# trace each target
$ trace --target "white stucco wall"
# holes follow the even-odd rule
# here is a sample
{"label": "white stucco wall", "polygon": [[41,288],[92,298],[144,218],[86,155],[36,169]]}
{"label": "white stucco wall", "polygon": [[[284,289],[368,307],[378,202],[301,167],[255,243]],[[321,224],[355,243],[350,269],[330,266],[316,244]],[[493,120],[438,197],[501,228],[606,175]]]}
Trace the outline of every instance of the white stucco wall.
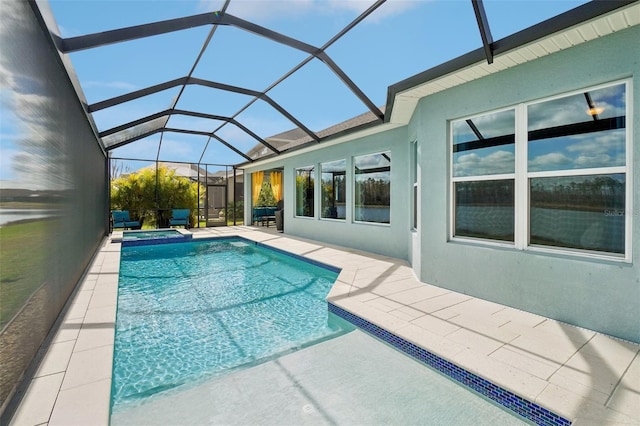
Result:
{"label": "white stucco wall", "polygon": [[[426,282],[634,341],[640,342],[640,193],[640,171],[638,167],[640,155],[640,107],[640,26],[628,29],[451,89],[424,98],[420,101],[409,125],[408,134],[416,134],[420,145],[421,185],[421,279]],[[600,260],[568,254],[552,254],[474,244],[447,240],[450,218],[448,121],[454,119],[534,100],[632,76],[632,117],[627,117],[627,126],[633,126],[633,151],[626,154],[633,162],[633,176],[626,184],[633,182],[634,202],[625,210],[634,217],[631,234],[633,254],[630,262]]]}

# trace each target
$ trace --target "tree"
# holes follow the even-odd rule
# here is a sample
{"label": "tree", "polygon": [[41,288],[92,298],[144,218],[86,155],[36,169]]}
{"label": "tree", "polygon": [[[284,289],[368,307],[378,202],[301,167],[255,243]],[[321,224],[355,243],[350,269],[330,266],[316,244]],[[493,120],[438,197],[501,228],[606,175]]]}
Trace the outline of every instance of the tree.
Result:
{"label": "tree", "polygon": [[263,182],[261,188],[256,205],[259,206],[276,206],[277,202],[273,193],[273,190],[269,182]]}
{"label": "tree", "polygon": [[[164,167],[156,169],[144,169],[137,172],[121,176],[111,182],[111,209],[128,210],[133,220],[138,220],[142,223],[149,222],[160,227],[167,227],[171,213],[171,209],[178,208],[191,209],[191,223],[197,223],[198,191],[199,183],[190,181],[187,177],[176,176],[175,171]],[[200,196],[204,197],[204,189],[200,188]]]}
{"label": "tree", "polygon": [[114,179],[126,174],[130,173],[130,167],[124,163],[124,161],[113,159],[112,159],[110,163],[111,169],[111,173],[110,175],[112,179]]}

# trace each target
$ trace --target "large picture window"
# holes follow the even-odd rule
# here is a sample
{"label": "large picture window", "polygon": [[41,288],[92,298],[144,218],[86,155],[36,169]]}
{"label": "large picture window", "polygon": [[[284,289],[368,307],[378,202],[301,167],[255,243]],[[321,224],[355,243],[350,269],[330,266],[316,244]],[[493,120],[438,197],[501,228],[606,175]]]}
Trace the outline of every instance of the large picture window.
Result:
{"label": "large picture window", "polygon": [[354,179],[355,183],[354,192],[354,219],[357,221],[383,223],[390,223],[390,200],[391,166],[391,153],[389,151],[380,153],[354,157]]}
{"label": "large picture window", "polygon": [[321,171],[321,218],[340,219],[344,220],[346,216],[345,194],[346,184],[346,160],[340,160],[336,161],[323,163],[320,165]]}
{"label": "large picture window", "polygon": [[626,214],[631,195],[627,176],[630,159],[627,123],[628,93],[627,82],[597,87],[519,106],[510,110],[452,122],[452,163],[453,237],[470,237],[513,242],[517,248],[537,247],[577,250],[596,254],[624,256],[628,254],[631,218]]}
{"label": "large picture window", "polygon": [[302,168],[298,168],[295,170],[296,188],[296,211],[295,209],[296,216],[307,217],[314,217],[314,188],[315,184],[314,167],[312,166]]}

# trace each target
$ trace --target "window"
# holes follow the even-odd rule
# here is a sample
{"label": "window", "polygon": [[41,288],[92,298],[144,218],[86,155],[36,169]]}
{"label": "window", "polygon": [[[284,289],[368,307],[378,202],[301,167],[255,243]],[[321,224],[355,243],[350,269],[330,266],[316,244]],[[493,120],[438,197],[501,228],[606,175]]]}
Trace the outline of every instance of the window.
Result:
{"label": "window", "polygon": [[417,141],[413,140],[410,145],[411,176],[412,188],[412,208],[411,229],[415,231],[418,227],[418,196],[419,192],[418,179],[418,162]]}
{"label": "window", "polygon": [[345,196],[346,160],[339,160],[320,164],[321,174],[321,218],[340,219],[344,220],[346,216]]}
{"label": "window", "polygon": [[314,217],[314,166],[308,166],[310,167],[299,168],[295,170],[296,188],[296,216],[307,217]]}
{"label": "window", "polygon": [[391,169],[391,154],[388,150],[387,152],[354,157],[354,179],[355,183],[354,198],[354,219],[357,221],[383,223],[390,223],[390,191]]}
{"label": "window", "polygon": [[565,176],[555,177],[542,177],[530,179],[531,206],[530,211],[530,244],[554,246],[624,254],[625,242],[625,218],[623,214],[616,215],[611,212],[625,212],[625,173],[618,174]]}
{"label": "window", "polygon": [[527,127],[528,173],[530,200],[529,244],[560,247],[624,254],[625,250],[625,215],[606,215],[608,211],[626,211],[626,84],[618,84],[611,86],[589,90],[571,95],[527,105]]}
{"label": "window", "polygon": [[452,154],[453,162],[452,173],[454,208],[453,236],[471,237],[514,242],[514,222],[515,144],[515,108],[454,122],[452,126]]}
{"label": "window", "polygon": [[628,255],[631,218],[625,214],[631,198],[627,177],[630,160],[627,123],[628,83],[617,83],[517,106],[513,109],[452,122],[452,161],[453,237],[469,237],[507,241],[519,248],[534,247],[558,248],[593,252],[608,255]]}

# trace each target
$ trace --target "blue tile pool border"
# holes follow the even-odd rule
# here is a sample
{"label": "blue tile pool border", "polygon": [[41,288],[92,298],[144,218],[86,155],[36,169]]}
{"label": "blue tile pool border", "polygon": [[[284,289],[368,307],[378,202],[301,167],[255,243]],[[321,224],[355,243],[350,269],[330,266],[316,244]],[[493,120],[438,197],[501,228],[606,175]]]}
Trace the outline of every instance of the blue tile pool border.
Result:
{"label": "blue tile pool border", "polygon": [[537,424],[547,426],[564,426],[571,425],[571,421],[513,393],[428,351],[364,319],[328,302],[328,311],[351,323],[371,335],[383,341],[413,358],[425,364],[450,378],[523,417]]}

